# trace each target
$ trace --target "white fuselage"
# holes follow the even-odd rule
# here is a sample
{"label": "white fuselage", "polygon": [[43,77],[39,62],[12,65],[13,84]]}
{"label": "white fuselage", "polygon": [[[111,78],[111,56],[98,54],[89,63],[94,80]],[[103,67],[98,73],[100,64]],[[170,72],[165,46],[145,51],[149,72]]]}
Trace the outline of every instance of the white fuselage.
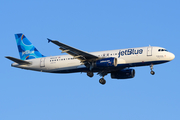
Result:
{"label": "white fuselage", "polygon": [[[127,49],[122,49],[105,51],[95,52],[91,52],[90,54],[100,57],[104,58],[113,57],[117,58],[117,64],[119,64],[115,67],[118,69],[129,67],[144,66],[154,64],[159,64],[167,62],[173,60],[175,56],[171,53],[167,51],[165,51],[165,49],[161,47],[148,46],[148,47],[131,48]],[[61,55],[57,56],[53,56],[40,58],[27,60],[25,60],[32,63],[29,65],[20,65],[16,63],[13,63],[12,66],[15,67],[31,70],[46,72],[62,73],[81,72],[86,72],[90,70],[79,60],[75,58],[74,58],[70,55]],[[93,72],[97,72],[95,68]]]}

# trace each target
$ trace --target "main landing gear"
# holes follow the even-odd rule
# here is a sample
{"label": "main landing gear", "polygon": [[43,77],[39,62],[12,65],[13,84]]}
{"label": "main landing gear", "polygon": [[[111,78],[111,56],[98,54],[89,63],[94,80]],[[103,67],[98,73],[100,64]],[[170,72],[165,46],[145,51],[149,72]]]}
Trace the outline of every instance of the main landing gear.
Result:
{"label": "main landing gear", "polygon": [[153,71],[153,64],[150,65],[151,73],[150,71],[151,75],[153,75],[156,73]]}
{"label": "main landing gear", "polygon": [[92,77],[94,76],[94,73],[92,72],[87,72],[87,76]]}
{"label": "main landing gear", "polygon": [[[104,78],[104,76],[99,80],[99,84],[100,82],[103,86],[106,82],[106,80]],[[90,71],[91,72],[87,72],[87,76],[92,77],[94,76],[94,73]]]}
{"label": "main landing gear", "polygon": [[104,78],[104,77],[100,79],[99,82],[100,83],[103,85],[107,82],[106,81]]}

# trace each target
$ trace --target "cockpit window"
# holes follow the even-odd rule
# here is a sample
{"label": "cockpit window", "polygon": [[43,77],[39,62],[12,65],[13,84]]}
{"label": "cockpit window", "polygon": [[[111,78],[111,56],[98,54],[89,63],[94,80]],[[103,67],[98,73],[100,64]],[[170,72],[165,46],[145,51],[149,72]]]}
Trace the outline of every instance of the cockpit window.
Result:
{"label": "cockpit window", "polygon": [[161,51],[168,51],[165,49],[158,49],[159,53]]}

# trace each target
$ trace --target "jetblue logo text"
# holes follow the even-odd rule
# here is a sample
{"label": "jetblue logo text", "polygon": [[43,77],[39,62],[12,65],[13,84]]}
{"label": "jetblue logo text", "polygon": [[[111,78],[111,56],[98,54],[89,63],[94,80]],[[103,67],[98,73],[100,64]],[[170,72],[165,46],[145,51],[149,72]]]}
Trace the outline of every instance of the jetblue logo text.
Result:
{"label": "jetblue logo text", "polygon": [[118,54],[119,55],[118,58],[121,56],[128,55],[141,54],[143,53],[143,49],[137,49],[139,50],[132,49],[128,49],[123,51],[120,50]]}
{"label": "jetblue logo text", "polygon": [[22,51],[22,55],[27,54],[33,54],[35,52],[33,51],[27,50],[23,52]]}
{"label": "jetblue logo text", "polygon": [[105,62],[111,63],[111,61],[109,60],[105,60],[107,61],[100,61],[100,63],[104,63]]}

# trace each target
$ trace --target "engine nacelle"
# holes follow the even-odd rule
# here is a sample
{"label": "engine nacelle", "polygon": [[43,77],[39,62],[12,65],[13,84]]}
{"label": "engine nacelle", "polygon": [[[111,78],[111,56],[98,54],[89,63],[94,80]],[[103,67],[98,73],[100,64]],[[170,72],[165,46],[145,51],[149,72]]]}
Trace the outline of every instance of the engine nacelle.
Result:
{"label": "engine nacelle", "polygon": [[133,78],[135,75],[135,70],[133,69],[123,69],[125,70],[121,70],[116,72],[112,72],[111,74],[111,78],[114,79],[124,79]]}
{"label": "engine nacelle", "polygon": [[116,67],[117,65],[117,59],[112,57],[110,58],[105,58],[98,60],[97,61],[92,63],[92,66],[95,67]]}

